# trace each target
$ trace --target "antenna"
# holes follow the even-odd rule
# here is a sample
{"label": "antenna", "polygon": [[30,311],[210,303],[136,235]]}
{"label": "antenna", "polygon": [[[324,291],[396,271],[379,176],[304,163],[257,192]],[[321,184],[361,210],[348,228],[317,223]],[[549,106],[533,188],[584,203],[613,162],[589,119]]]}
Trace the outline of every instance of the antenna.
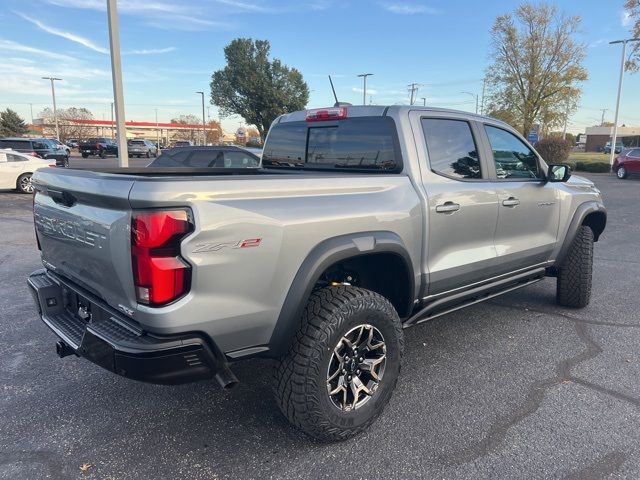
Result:
{"label": "antenna", "polygon": [[335,105],[333,106],[339,106],[339,103],[334,86],[330,75],[328,75],[331,86],[333,93],[335,101]]}

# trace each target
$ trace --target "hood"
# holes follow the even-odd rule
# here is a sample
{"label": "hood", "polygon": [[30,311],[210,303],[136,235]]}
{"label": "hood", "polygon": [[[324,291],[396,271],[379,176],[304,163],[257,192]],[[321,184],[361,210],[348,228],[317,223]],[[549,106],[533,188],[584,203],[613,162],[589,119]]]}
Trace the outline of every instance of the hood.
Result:
{"label": "hood", "polygon": [[584,177],[578,175],[572,174],[570,178],[568,179],[566,183],[571,184],[577,186],[594,186],[594,183],[590,180]]}

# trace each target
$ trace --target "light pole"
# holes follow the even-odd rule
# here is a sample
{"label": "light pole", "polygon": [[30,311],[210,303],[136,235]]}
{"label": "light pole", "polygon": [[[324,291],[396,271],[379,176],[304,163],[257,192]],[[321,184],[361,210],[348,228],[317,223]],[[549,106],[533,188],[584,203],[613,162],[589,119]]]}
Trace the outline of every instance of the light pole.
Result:
{"label": "light pole", "polygon": [[42,79],[50,80],[51,84],[53,107],[54,120],[56,132],[56,139],[59,140],[59,127],[58,123],[56,103],[55,94],[55,90],[54,81],[61,81],[61,78],[49,77],[42,77]]}
{"label": "light pole", "polygon": [[479,98],[479,96],[478,95],[471,92],[470,92],[465,91],[460,93],[472,95],[471,96],[475,98],[475,113],[478,114]]}
{"label": "light pole", "polygon": [[204,96],[204,92],[200,91],[195,92],[201,95],[202,103],[202,111],[203,131],[203,147],[206,143],[206,128],[205,109]]}
{"label": "light pole", "polygon": [[366,73],[357,75],[358,77],[362,77],[363,79],[363,105],[366,105],[367,82],[367,77],[374,75],[371,73]]}
{"label": "light pole", "polygon": [[426,106],[426,97],[421,97],[421,98],[423,101],[423,106]]}
{"label": "light pole", "polygon": [[107,9],[109,32],[113,90],[114,96],[116,122],[117,127],[119,167],[129,167],[128,150],[126,132],[124,104],[120,48],[119,28],[117,10],[117,0],[107,0]]}
{"label": "light pole", "polygon": [[110,129],[111,137],[112,141],[114,138],[114,102],[111,102],[111,125]]}
{"label": "light pole", "polygon": [[621,63],[616,104],[613,133],[613,137],[611,141],[610,160],[610,164],[612,167],[614,161],[615,149],[617,138],[617,133],[619,109],[620,101],[622,90],[625,67],[625,63],[626,47],[627,43],[640,41],[640,38],[629,38],[631,39],[617,40],[608,43],[615,44],[622,43],[623,46],[622,51]]}

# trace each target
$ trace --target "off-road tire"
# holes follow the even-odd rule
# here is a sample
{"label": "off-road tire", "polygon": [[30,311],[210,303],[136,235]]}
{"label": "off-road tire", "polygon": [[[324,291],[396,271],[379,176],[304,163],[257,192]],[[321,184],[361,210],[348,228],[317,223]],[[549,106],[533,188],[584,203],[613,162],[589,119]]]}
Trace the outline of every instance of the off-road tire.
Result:
{"label": "off-road tire", "polygon": [[578,231],[568,251],[566,256],[558,270],[557,281],[557,302],[563,306],[577,308],[581,308],[586,307],[589,303],[591,294],[592,282],[593,251],[594,237],[592,229],[587,226],[581,226]]}
{"label": "off-road tire", "polygon": [[[344,440],[362,432],[373,423],[389,401],[398,379],[404,342],[402,328],[397,312],[388,300],[375,292],[351,286],[321,288],[314,291],[309,299],[302,316],[301,323],[289,351],[278,361],[275,371],[275,396],[280,409],[292,424],[307,434],[321,441],[333,441]],[[386,346],[386,363],[383,375],[377,388],[367,403],[356,409],[346,412],[339,409],[332,403],[327,390],[327,371],[333,350],[343,336],[353,328],[365,324],[372,325],[382,333]]]}

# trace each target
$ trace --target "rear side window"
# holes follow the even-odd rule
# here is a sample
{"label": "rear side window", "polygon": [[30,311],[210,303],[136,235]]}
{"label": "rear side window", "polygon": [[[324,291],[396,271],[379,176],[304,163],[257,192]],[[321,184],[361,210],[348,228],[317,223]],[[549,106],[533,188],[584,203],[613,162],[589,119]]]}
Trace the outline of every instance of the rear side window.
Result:
{"label": "rear side window", "polygon": [[264,167],[302,167],[316,169],[394,171],[400,169],[401,165],[394,121],[388,117],[358,117],[339,121],[320,124],[304,122],[287,122],[275,125],[271,131],[264,149],[262,161]]}
{"label": "rear side window", "polygon": [[20,162],[27,161],[28,159],[24,157],[16,155],[11,154],[7,154],[6,157],[8,162]]}
{"label": "rear side window", "polygon": [[33,148],[36,149],[49,149],[53,148],[53,146],[47,143],[40,141],[34,141],[33,144]]}
{"label": "rear side window", "polygon": [[461,120],[457,120],[434,118],[422,118],[423,133],[425,137],[431,170],[439,174],[456,179],[481,179],[482,175],[477,148],[468,122]]}

